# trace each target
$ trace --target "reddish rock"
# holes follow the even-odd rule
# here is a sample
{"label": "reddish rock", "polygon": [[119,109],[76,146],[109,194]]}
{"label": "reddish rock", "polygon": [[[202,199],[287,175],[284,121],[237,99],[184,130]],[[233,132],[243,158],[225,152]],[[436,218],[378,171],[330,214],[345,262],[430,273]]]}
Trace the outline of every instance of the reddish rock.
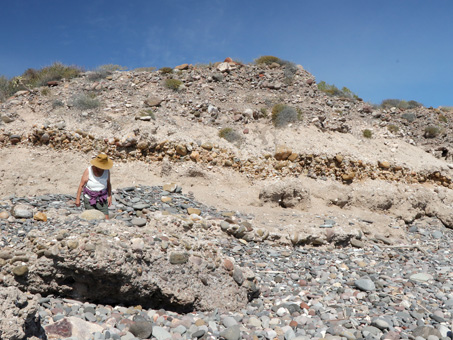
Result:
{"label": "reddish rock", "polygon": [[227,63],[233,62],[232,58],[228,57],[226,58],[225,58],[224,62],[229,62]]}
{"label": "reddish rock", "polygon": [[72,333],[72,326],[70,322],[66,319],[63,319],[63,320],[47,326],[45,326],[45,329],[47,336],[56,336],[59,338],[66,338],[71,337]]}
{"label": "reddish rock", "polygon": [[308,79],[306,82],[307,85],[312,85],[314,82],[314,80],[312,79]]}
{"label": "reddish rock", "polygon": [[59,84],[59,82],[57,81],[48,81],[47,84],[48,87],[52,87],[60,85]]}
{"label": "reddish rock", "polygon": [[224,268],[228,271],[233,271],[234,269],[234,264],[229,259],[225,259],[223,263]]}
{"label": "reddish rock", "polygon": [[309,310],[310,308],[308,304],[304,302],[301,302],[300,305],[301,308],[304,309]]}
{"label": "reddish rock", "polygon": [[247,128],[246,127],[243,131],[244,134],[249,134],[249,129]]}

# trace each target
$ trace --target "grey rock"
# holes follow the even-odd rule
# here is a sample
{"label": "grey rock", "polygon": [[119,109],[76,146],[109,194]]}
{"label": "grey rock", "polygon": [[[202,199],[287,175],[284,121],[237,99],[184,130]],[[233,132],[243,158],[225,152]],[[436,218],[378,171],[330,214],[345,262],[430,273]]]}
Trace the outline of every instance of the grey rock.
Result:
{"label": "grey rock", "polygon": [[359,290],[366,291],[373,291],[376,289],[375,285],[373,281],[369,279],[359,279],[354,282],[354,284]]}
{"label": "grey rock", "polygon": [[152,336],[154,337],[158,340],[166,340],[171,339],[172,336],[171,335],[167,330],[162,327],[158,326],[154,326],[152,330]]}
{"label": "grey rock", "polygon": [[220,336],[226,339],[227,340],[239,340],[241,336],[240,328],[241,327],[237,324],[226,328],[226,329],[220,332]]}

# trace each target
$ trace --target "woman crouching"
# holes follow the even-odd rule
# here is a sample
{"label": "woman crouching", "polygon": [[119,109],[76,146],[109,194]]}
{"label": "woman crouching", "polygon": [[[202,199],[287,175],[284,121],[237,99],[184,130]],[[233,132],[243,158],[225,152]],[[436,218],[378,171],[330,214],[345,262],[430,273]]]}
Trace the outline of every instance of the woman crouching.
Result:
{"label": "woman crouching", "polygon": [[76,197],[76,206],[80,206],[80,197],[83,191],[83,200],[85,209],[95,209],[104,213],[106,219],[109,219],[108,208],[112,202],[111,190],[110,173],[109,169],[111,169],[113,165],[113,161],[105,154],[101,153],[95,158],[90,161],[91,166],[86,169],[83,174],[79,185]]}

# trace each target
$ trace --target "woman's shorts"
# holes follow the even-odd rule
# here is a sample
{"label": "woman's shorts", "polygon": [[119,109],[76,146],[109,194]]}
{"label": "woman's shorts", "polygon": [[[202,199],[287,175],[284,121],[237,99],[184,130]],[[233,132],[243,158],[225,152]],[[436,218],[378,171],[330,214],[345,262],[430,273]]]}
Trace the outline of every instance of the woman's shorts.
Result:
{"label": "woman's shorts", "polygon": [[104,215],[108,215],[108,202],[106,202],[103,204],[99,203],[101,202],[96,202],[96,205],[90,205],[89,200],[87,197],[84,197],[84,207],[86,210],[95,209],[100,211],[104,213]]}

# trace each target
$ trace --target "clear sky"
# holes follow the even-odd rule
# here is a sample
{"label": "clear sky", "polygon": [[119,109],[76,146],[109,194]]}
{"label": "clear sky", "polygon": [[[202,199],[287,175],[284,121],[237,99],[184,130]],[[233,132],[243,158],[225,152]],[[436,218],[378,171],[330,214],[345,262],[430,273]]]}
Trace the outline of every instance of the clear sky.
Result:
{"label": "clear sky", "polygon": [[301,65],[315,76],[318,82],[323,80],[340,88],[345,86],[368,102],[379,103],[384,99],[392,98],[418,101],[428,107],[453,106],[453,0],[447,0],[260,0],[73,0],[4,0],[0,6],[0,75],[11,77],[22,74],[27,68],[39,68],[57,61],[65,64],[82,66],[88,70],[104,64],[118,64],[132,69],[140,67],[170,67],[185,63],[195,64],[222,61],[227,57],[247,63],[263,55],[272,55]]}

